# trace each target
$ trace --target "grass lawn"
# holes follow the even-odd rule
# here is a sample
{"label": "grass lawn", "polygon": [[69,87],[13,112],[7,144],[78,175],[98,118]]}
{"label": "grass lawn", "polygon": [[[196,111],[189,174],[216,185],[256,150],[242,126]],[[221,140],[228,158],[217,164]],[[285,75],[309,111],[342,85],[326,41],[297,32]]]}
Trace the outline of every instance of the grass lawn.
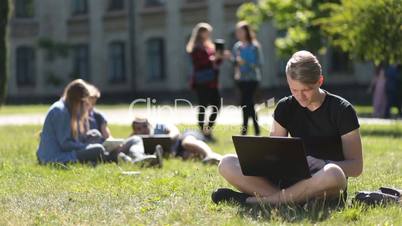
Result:
{"label": "grass lawn", "polygon": [[[45,114],[48,110],[50,105],[39,104],[37,105],[8,105],[0,107],[0,116],[4,116],[12,114]],[[116,104],[100,104],[96,106],[100,110],[115,110],[113,109],[128,110],[129,104],[120,103]],[[355,107],[357,114],[361,117],[372,117],[373,110],[372,106],[357,105]],[[272,114],[273,108],[268,109],[264,107],[258,114]],[[396,118],[398,111],[394,106],[391,110],[391,115]],[[135,107],[147,107],[143,104],[139,104]]]}
{"label": "grass lawn", "polygon": [[[35,152],[37,147],[39,126],[0,126],[0,225],[65,225],[93,225],[97,224],[112,225],[147,225],[151,224],[164,225],[220,225],[295,224],[372,225],[402,225],[402,207],[395,206],[370,208],[366,209],[360,206],[348,206],[342,209],[312,208],[247,209],[229,205],[216,205],[211,202],[210,195],[214,189],[229,186],[217,173],[216,166],[205,166],[200,163],[175,159],[166,160],[164,169],[143,169],[127,164],[108,164],[95,167],[83,165],[75,165],[65,169],[52,166],[39,166],[36,161]],[[362,125],[365,167],[363,175],[357,179],[349,178],[349,201],[356,190],[374,190],[383,185],[393,186],[402,188],[402,123],[392,125],[376,126]],[[234,153],[231,136],[239,131],[238,127],[225,128],[219,125],[215,130],[219,141],[211,147],[219,153]],[[112,126],[112,131],[115,137],[125,136],[130,132],[128,127]],[[141,175],[133,176],[122,175],[121,170],[141,171]]]}

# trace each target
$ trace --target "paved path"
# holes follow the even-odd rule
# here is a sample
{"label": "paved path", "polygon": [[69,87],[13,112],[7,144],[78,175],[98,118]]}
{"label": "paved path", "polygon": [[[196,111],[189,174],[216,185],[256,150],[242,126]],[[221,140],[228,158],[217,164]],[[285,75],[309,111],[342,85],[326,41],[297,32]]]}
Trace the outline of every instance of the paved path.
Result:
{"label": "paved path", "polygon": [[[196,109],[181,107],[174,109],[166,106],[162,108],[154,108],[152,109],[140,108],[133,111],[124,108],[103,110],[103,112],[107,118],[110,124],[126,125],[130,125],[131,122],[135,115],[149,116],[151,121],[161,121],[176,124],[197,124],[196,115]],[[43,124],[45,118],[45,114],[34,113],[36,114],[22,114],[6,115],[0,116],[0,125],[18,125],[39,124]],[[240,125],[242,120],[240,109],[234,108],[224,107],[220,113],[217,120],[217,124],[232,125]],[[402,120],[372,119],[374,118],[360,118],[359,120],[361,124],[391,124],[397,122],[402,122]],[[259,120],[262,126],[263,125],[269,126],[272,122],[271,114],[266,110],[259,114]]]}

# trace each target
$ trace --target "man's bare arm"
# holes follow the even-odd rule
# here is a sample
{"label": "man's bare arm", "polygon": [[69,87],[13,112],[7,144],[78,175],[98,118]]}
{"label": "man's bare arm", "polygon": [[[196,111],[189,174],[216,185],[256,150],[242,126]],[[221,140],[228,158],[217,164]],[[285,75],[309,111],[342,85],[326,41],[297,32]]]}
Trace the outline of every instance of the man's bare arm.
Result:
{"label": "man's bare arm", "polygon": [[332,162],[341,167],[344,172],[346,176],[355,177],[359,176],[363,170],[363,161],[362,146],[359,128],[346,134],[341,137],[342,142],[343,152],[345,159],[344,161]]}
{"label": "man's bare arm", "polygon": [[288,135],[288,131],[277,122],[274,119],[273,122],[271,126],[270,135],[271,136],[278,136],[287,137]]}

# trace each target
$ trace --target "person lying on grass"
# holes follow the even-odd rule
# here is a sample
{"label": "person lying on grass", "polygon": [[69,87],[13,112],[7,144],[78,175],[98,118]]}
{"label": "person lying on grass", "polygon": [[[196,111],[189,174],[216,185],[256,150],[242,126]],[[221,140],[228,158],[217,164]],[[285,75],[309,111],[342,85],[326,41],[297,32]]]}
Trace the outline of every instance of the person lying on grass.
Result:
{"label": "person lying on grass", "polygon": [[[307,51],[299,51],[294,54],[288,62],[286,68],[286,77],[292,95],[279,100],[273,115],[274,120],[269,136],[284,136],[301,137],[305,145],[308,165],[312,174],[312,178],[295,181],[276,181],[269,178],[249,176],[243,176],[237,155],[225,155],[219,165],[219,173],[232,185],[241,192],[237,192],[226,188],[219,189],[212,193],[212,200],[216,203],[225,202],[250,203],[263,203],[275,205],[279,204],[300,203],[319,198],[332,199],[346,198],[347,178],[359,176],[363,170],[362,147],[357,115],[352,105],[344,99],[320,88],[323,83],[323,77],[320,63],[314,55]],[[273,175],[276,172],[267,172]]]}
{"label": "person lying on grass", "polygon": [[132,135],[168,135],[174,142],[172,153],[175,156],[181,157],[184,159],[188,159],[192,157],[201,157],[203,163],[212,164],[218,164],[222,157],[221,155],[214,152],[212,150],[205,142],[205,138],[202,133],[198,132],[199,131],[188,130],[181,134],[180,133],[178,128],[174,125],[170,125],[162,123],[158,123],[153,125],[149,122],[147,118],[141,117],[136,117],[132,123]]}
{"label": "person lying on grass", "polygon": [[[143,147],[142,139],[138,136],[132,136],[124,140],[124,141],[118,149],[118,160],[120,161],[138,164],[142,164],[144,166],[157,166],[162,167],[163,163],[162,156],[163,150],[159,147],[155,147],[155,154],[145,154],[144,145]],[[95,107],[97,102],[101,95],[100,91],[97,87],[92,84],[88,83],[90,107],[88,116],[89,126],[89,130],[86,135],[87,142],[92,143],[102,143],[108,139],[113,139],[112,136],[111,131],[108,126],[108,123],[105,116],[99,111]]]}
{"label": "person lying on grass", "polygon": [[50,108],[46,116],[40,137],[39,146],[37,150],[37,157],[40,164],[55,163],[59,163],[63,164],[76,162],[85,163],[89,162],[95,164],[101,162],[117,162],[117,152],[106,152],[105,148],[100,144],[92,144],[85,142],[86,136],[88,129],[88,115],[91,105],[89,99],[90,94],[87,83],[80,78],[69,83],[66,87],[60,100],[56,101]]}

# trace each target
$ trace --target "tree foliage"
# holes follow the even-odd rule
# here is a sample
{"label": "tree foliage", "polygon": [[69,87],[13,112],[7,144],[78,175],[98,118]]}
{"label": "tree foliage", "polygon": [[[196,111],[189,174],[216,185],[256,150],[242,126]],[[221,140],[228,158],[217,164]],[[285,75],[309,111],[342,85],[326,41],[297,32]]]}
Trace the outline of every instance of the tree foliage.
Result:
{"label": "tree foliage", "polygon": [[352,57],[363,60],[372,61],[377,65],[381,63],[390,64],[400,63],[402,58],[402,0],[342,0],[341,5],[333,4],[325,4],[323,8],[328,9],[330,13],[329,17],[321,19],[315,22],[320,25],[329,38],[331,44],[340,48],[344,51],[348,52]]}
{"label": "tree foliage", "polygon": [[288,57],[293,53],[301,49],[305,49],[315,53],[322,53],[325,49],[325,38],[323,32],[321,31],[320,24],[314,23],[314,21],[325,16],[328,16],[328,12],[320,7],[325,3],[329,2],[336,3],[340,1],[318,0],[261,0],[256,3],[245,3],[239,8],[238,13],[239,19],[248,21],[257,30],[263,21],[272,20],[274,27],[284,34],[284,36],[276,38],[275,43],[279,56]]}
{"label": "tree foliage", "polygon": [[288,57],[294,52],[303,49],[309,50],[314,53],[323,53],[328,45],[338,48],[345,52],[348,52],[350,57],[360,60],[372,61],[377,64],[384,63],[389,64],[400,63],[402,56],[402,0],[306,0],[261,0],[256,3],[246,3],[241,6],[238,11],[238,15],[239,19],[246,20],[257,29],[263,21],[272,20],[275,28],[286,35],[276,38],[275,43],[279,56]]}

